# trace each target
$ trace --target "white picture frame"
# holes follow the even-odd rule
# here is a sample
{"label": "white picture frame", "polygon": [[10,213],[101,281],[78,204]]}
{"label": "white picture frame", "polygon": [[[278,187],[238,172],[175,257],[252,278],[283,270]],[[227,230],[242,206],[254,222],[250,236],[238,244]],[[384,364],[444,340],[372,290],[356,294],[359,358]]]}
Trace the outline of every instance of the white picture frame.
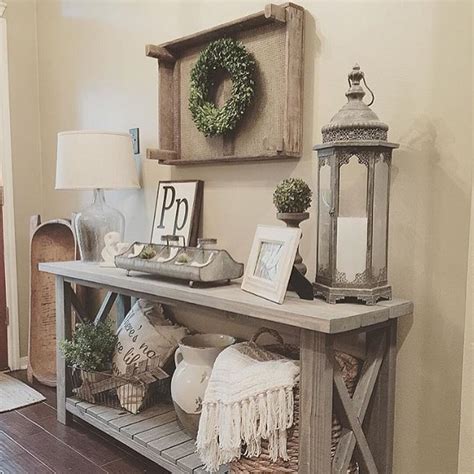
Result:
{"label": "white picture frame", "polygon": [[[199,228],[203,194],[203,181],[195,180],[191,181],[159,181],[158,187],[150,243],[163,244],[162,236],[169,235],[173,235],[178,236],[184,239],[184,245],[189,246],[196,246]],[[182,239],[179,244],[183,244]]]}
{"label": "white picture frame", "polygon": [[283,304],[301,235],[301,228],[288,228],[273,226],[259,225],[257,227],[241,287],[245,291],[249,292],[279,304]]}

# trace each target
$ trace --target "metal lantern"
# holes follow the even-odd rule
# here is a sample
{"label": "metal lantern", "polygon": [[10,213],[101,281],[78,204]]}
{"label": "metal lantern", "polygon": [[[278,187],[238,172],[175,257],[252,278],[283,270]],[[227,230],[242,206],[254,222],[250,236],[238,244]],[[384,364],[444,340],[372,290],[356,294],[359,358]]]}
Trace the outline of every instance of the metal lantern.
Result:
{"label": "metal lantern", "polygon": [[[367,85],[360,67],[356,65],[348,75],[349,89],[346,93],[349,102],[332,118],[330,123],[322,128],[323,144],[314,147],[318,154],[318,209],[317,268],[314,289],[315,295],[321,295],[330,303],[347,298],[355,298],[374,305],[378,299],[391,299],[391,289],[387,281],[387,260],[390,172],[392,150],[399,145],[387,142],[388,126],[380,121],[377,116],[370,108],[374,100],[374,95]],[[368,105],[362,101],[365,94],[361,81],[373,97]]]}

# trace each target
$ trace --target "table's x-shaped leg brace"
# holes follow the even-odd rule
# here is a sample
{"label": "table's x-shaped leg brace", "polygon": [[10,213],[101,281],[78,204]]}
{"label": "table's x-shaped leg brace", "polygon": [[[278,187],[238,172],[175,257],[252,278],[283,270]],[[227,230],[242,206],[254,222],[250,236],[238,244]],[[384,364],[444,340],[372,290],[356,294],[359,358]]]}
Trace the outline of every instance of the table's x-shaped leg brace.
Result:
{"label": "table's x-shaped leg brace", "polygon": [[362,471],[371,474],[379,473],[363,428],[363,423],[384,357],[386,349],[386,330],[382,329],[368,334],[368,354],[363,366],[352,400],[343,380],[341,371],[337,363],[334,363],[334,399],[336,411],[339,418],[346,427],[337,447],[333,461],[332,470],[336,473],[346,474],[357,444],[358,456],[361,465]]}
{"label": "table's x-shaped leg brace", "polygon": [[[130,309],[130,298],[122,296],[117,293],[110,291],[108,291],[93,321],[95,325],[105,320],[117,299],[120,295],[118,302],[120,305],[119,312],[120,318],[121,320]],[[88,321],[89,317],[82,303],[75,292],[71,288],[70,292],[71,304],[75,311],[78,319],[82,322]]]}

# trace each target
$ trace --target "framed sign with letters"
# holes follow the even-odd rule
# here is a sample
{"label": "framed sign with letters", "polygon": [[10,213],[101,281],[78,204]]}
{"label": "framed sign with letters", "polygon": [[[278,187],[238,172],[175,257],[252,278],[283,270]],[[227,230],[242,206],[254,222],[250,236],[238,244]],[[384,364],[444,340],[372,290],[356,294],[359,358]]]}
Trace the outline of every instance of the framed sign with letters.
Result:
{"label": "framed sign with letters", "polygon": [[169,235],[183,236],[185,245],[190,246],[196,246],[199,228],[203,193],[203,181],[196,180],[194,181],[159,181],[152,230],[151,243],[162,244],[162,236]]}

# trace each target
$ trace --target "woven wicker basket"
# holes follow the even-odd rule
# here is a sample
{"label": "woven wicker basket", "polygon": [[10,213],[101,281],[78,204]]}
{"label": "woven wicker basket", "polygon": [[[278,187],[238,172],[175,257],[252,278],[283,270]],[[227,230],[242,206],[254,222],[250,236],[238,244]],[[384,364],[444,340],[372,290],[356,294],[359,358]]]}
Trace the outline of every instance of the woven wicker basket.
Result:
{"label": "woven wicker basket", "polygon": [[[275,463],[270,459],[267,440],[263,440],[261,455],[255,458],[250,458],[243,456],[230,464],[230,473],[298,473],[299,441],[299,382],[294,388],[294,425],[288,432],[287,447],[288,461],[278,459]],[[335,358],[341,368],[342,376],[350,395],[353,395],[359,374],[361,365],[359,360],[348,354],[335,350]],[[249,342],[256,345],[259,337],[267,332],[277,339],[278,344],[264,346],[265,349],[295,360],[299,359],[299,348],[284,343],[283,339],[277,331],[266,328],[260,328]],[[342,433],[342,426],[333,413],[331,447],[331,457],[333,458]],[[347,473],[354,473],[358,472],[357,464],[352,460]]]}

